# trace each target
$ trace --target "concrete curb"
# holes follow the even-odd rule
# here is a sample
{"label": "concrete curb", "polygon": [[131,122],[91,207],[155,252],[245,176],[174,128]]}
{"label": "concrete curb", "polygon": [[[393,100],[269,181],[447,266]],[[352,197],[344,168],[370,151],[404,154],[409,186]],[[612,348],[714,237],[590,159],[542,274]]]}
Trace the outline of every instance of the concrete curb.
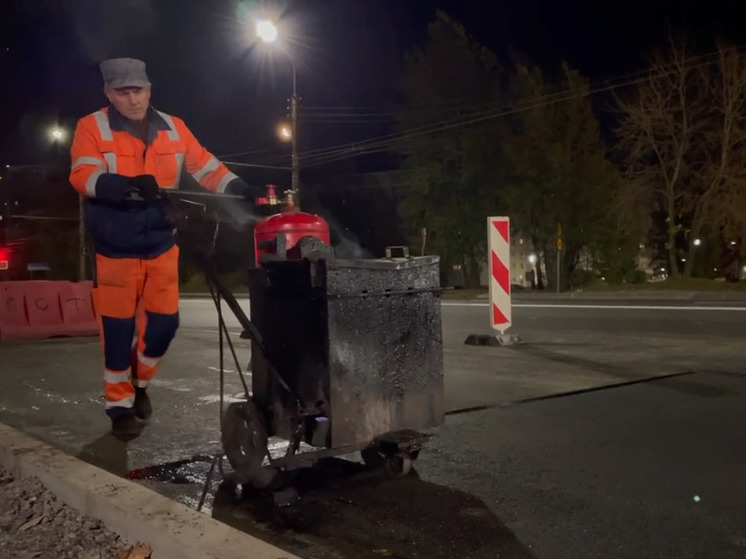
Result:
{"label": "concrete curb", "polygon": [[18,477],[35,477],[63,502],[82,514],[101,521],[111,530],[133,544],[139,541],[149,544],[153,549],[153,559],[296,559],[300,558],[233,528],[137,484],[114,475],[55,449],[8,426],[0,423],[0,464]]}

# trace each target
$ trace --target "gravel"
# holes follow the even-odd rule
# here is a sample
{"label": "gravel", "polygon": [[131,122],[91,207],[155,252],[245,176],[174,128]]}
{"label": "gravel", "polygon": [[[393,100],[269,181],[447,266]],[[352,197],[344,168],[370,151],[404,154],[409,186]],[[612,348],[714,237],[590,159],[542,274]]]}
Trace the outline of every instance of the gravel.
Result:
{"label": "gravel", "polygon": [[107,530],[100,521],[81,516],[78,512],[62,503],[35,478],[16,479],[7,471],[0,467],[0,559],[115,559],[128,545],[117,535]]}

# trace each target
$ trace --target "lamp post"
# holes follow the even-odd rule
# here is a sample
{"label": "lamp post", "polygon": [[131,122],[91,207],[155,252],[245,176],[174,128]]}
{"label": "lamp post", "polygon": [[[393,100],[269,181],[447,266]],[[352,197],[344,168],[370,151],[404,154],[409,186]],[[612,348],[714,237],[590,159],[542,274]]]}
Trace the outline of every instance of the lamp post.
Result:
{"label": "lamp post", "polygon": [[278,134],[281,139],[285,141],[290,140],[291,140],[293,135],[291,130],[288,126],[284,125],[282,125],[278,130]]}
{"label": "lamp post", "polygon": [[[287,56],[292,69],[292,94],[290,100],[290,110],[291,124],[290,135],[292,155],[291,160],[292,188],[295,195],[296,205],[299,209],[300,207],[299,163],[297,153],[298,139],[297,141],[298,118],[297,72],[295,64],[291,56]],[[274,43],[278,40],[279,34],[278,28],[273,22],[266,20],[260,20],[256,22],[256,34],[264,43]]]}

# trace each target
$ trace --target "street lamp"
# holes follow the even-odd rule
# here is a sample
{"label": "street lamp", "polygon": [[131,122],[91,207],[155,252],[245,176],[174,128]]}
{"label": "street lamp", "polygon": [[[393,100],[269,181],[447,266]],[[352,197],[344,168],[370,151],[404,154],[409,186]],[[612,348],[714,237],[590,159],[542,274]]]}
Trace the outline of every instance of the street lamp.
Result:
{"label": "street lamp", "polygon": [[256,22],[256,30],[257,34],[263,41],[268,43],[276,41],[278,37],[278,30],[276,26],[273,22],[266,20],[260,20]]}
{"label": "street lamp", "polygon": [[285,141],[290,140],[292,139],[293,135],[291,129],[286,125],[281,125],[278,130],[278,133],[281,139]]}
{"label": "street lamp", "polygon": [[[296,207],[300,208],[299,164],[297,153],[298,104],[297,85],[297,73],[295,64],[291,56],[287,55],[292,69],[292,95],[290,101],[291,123],[291,128],[289,132],[289,138],[291,142],[292,155],[291,157],[292,189],[295,195]],[[272,22],[268,20],[257,20],[255,30],[258,37],[264,42],[268,44],[277,42],[279,35],[278,27]],[[281,136],[286,137],[286,133],[281,130]]]}
{"label": "street lamp", "polygon": [[63,128],[55,125],[50,127],[47,132],[49,140],[54,144],[58,145],[66,139],[67,135],[67,131]]}

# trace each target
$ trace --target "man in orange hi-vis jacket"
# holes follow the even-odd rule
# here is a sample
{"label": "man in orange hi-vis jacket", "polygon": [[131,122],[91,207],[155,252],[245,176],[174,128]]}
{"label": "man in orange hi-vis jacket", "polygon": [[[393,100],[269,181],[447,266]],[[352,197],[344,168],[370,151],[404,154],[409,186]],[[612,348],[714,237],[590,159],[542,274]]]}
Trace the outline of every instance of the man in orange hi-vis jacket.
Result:
{"label": "man in orange hi-vis jacket", "polygon": [[179,323],[178,256],[174,227],[167,218],[159,189],[178,188],[182,173],[187,172],[207,191],[240,195],[251,201],[259,194],[231,172],[199,143],[182,120],[156,110],[150,104],[151,89],[144,62],[135,59],[122,58],[105,61],[100,65],[109,106],[79,119],[71,149],[72,168],[70,178],[72,185],[86,200],[86,225],[95,247],[94,301],[104,353],[104,382],[106,397],[106,412],[112,422],[112,433],[124,441],[138,436],[153,413],[147,389],[176,333]]}

